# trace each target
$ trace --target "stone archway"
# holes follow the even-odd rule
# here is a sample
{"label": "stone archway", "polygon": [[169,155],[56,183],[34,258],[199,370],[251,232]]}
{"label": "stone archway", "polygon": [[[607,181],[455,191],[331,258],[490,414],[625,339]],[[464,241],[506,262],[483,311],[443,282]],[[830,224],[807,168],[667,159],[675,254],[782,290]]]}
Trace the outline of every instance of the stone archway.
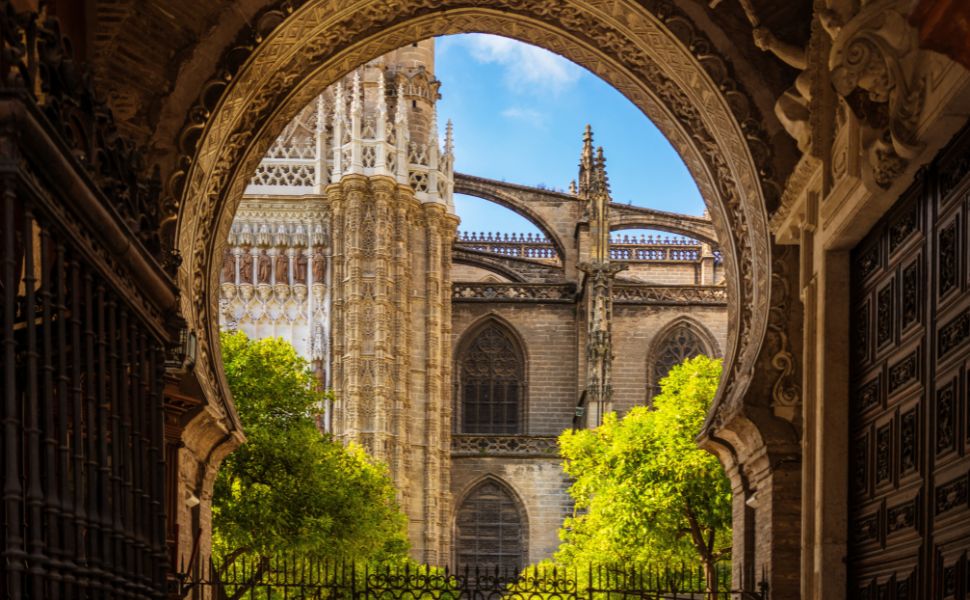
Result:
{"label": "stone archway", "polygon": [[227,430],[239,428],[219,363],[216,283],[219,257],[236,208],[251,173],[277,134],[313,97],[352,68],[382,53],[434,35],[468,32],[496,33],[544,47],[588,68],[627,96],[666,136],[691,172],[709,209],[725,261],[729,291],[729,334],[724,352],[726,368],[706,433],[731,427],[743,433],[732,436],[733,445],[761,445],[764,437],[745,412],[745,395],[756,375],[772,376],[756,368],[769,325],[772,300],[772,252],[765,204],[775,200],[777,186],[770,177],[768,144],[751,101],[731,77],[730,65],[717,57],[685,16],[667,4],[653,12],[634,0],[613,0],[608,9],[576,0],[537,3],[529,0],[411,0],[407,2],[308,0],[299,8],[280,12],[275,26],[253,47],[232,49],[226,58],[236,65],[214,78],[204,90],[181,135],[182,165],[168,182],[173,203],[179,206],[174,238],[183,259],[178,275],[183,315],[199,338],[196,374],[207,399],[207,415]]}

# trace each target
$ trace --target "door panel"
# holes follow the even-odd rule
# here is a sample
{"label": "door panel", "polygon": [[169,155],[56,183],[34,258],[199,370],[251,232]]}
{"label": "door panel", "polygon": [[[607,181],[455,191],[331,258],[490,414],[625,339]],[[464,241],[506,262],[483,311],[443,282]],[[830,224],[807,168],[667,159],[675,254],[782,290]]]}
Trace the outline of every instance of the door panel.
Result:
{"label": "door panel", "polygon": [[926,170],[852,253],[853,329],[851,339],[852,372],[850,417],[849,568],[849,598],[938,598],[967,600],[970,574],[966,560],[970,543],[970,306],[970,130],[963,132]]}

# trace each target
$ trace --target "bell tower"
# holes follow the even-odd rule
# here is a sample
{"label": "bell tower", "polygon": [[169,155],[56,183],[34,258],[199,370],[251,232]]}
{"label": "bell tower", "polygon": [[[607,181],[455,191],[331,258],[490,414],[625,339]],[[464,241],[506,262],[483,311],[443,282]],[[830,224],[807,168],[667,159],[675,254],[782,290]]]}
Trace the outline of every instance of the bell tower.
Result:
{"label": "bell tower", "polygon": [[343,144],[334,145],[334,169],[325,192],[331,206],[333,275],[332,300],[332,385],[336,395],[334,430],[342,438],[360,443],[373,455],[387,462],[410,520],[410,535],[415,557],[432,564],[447,556],[447,519],[450,460],[450,251],[458,223],[452,200],[453,159],[450,124],[443,149],[440,145],[435,110],[439,85],[433,74],[433,39],[395,51],[372,62],[337,84],[333,96],[332,131],[342,133]]}

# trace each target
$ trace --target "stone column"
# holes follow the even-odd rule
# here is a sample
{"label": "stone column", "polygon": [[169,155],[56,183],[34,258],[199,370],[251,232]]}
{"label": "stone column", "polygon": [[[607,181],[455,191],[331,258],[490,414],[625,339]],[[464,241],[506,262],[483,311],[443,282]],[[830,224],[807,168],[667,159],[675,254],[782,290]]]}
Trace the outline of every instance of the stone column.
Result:
{"label": "stone column", "polygon": [[445,341],[443,337],[443,286],[447,278],[443,255],[447,251],[443,246],[442,231],[445,212],[441,205],[434,203],[423,204],[425,220],[426,252],[427,250],[425,279],[426,301],[426,315],[424,327],[424,334],[426,341],[426,391],[424,455],[424,494],[423,518],[425,522],[424,535],[424,560],[433,564],[437,562],[437,550],[441,537],[441,526],[438,520],[441,507],[439,502],[442,491],[442,470],[447,464],[442,462],[440,450],[442,442],[448,437],[448,429],[443,431],[441,413],[450,411],[448,397],[445,393],[443,365]]}
{"label": "stone column", "polygon": [[439,497],[439,512],[437,517],[440,530],[438,545],[437,565],[447,561],[451,558],[450,546],[451,538],[449,526],[452,506],[450,477],[451,471],[450,460],[451,456],[453,359],[451,339],[452,325],[452,254],[451,250],[456,236],[459,220],[454,214],[446,213],[441,220],[441,231],[440,235],[441,251],[442,289],[441,353],[442,375],[440,385],[440,393],[443,400],[442,410],[439,414],[438,425],[441,432],[441,442],[438,447],[441,475]]}
{"label": "stone column", "polygon": [[846,300],[849,287],[849,252],[839,251],[822,252],[818,268],[816,317],[812,323],[806,314],[806,328],[810,326],[819,335],[814,349],[815,374],[814,385],[817,392],[814,404],[815,437],[813,446],[814,480],[814,494],[805,509],[813,512],[813,579],[817,582],[812,598],[844,597],[846,586],[846,568],[844,560],[847,548],[848,463],[849,447],[848,423],[849,415],[849,346],[847,333],[850,329],[849,304]]}
{"label": "stone column", "polygon": [[700,440],[701,446],[717,454],[731,479],[734,496],[734,551],[732,555],[734,585],[753,590],[763,580],[768,584],[772,598],[798,598],[800,593],[802,486],[802,395],[800,366],[802,314],[801,306],[793,292],[798,289],[798,253],[788,247],[774,245],[773,249],[771,315],[765,339],[744,398],[722,407],[715,419],[720,425]]}
{"label": "stone column", "polygon": [[[412,404],[410,396],[412,360],[412,313],[411,294],[414,286],[411,264],[414,245],[413,240],[414,214],[421,209],[410,187],[395,183],[395,191],[391,203],[393,224],[392,273],[393,280],[391,289],[394,306],[392,323],[393,361],[391,368],[394,388],[391,409],[392,428],[398,440],[389,459],[392,472],[408,474],[412,467],[410,452],[412,441]],[[409,488],[403,486],[400,490],[402,506],[410,506],[411,496]]]}

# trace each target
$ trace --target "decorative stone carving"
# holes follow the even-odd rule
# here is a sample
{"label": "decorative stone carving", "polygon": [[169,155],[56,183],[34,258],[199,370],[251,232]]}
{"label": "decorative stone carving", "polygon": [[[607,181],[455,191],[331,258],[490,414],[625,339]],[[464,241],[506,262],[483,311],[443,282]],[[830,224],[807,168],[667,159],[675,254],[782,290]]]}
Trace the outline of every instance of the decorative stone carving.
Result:
{"label": "decorative stone carving", "polygon": [[753,31],[754,43],[759,49],[770,52],[790,66],[800,71],[793,85],[778,98],[775,105],[775,114],[785,129],[795,140],[799,148],[803,153],[808,151],[811,142],[810,107],[812,96],[811,73],[808,69],[807,51],[777,39],[769,30],[757,26]]}
{"label": "decorative stone carving", "polygon": [[620,304],[691,305],[710,305],[723,306],[727,304],[728,298],[727,288],[723,286],[666,286],[614,284],[613,289],[613,302]]}
{"label": "decorative stone carving", "polygon": [[496,283],[482,282],[466,283],[453,283],[452,290],[452,299],[457,302],[470,302],[477,301],[494,302],[498,301],[519,302],[575,302],[576,287],[573,283],[559,284],[542,284]]}
{"label": "decorative stone carving", "polygon": [[863,177],[880,188],[887,188],[922,147],[915,130],[922,111],[925,97],[924,53],[919,50],[916,30],[906,21],[912,3],[901,0],[869,0],[856,14],[839,16],[833,14],[824,24],[833,39],[829,61],[833,86],[844,99],[862,124],[862,144],[869,166]]}
{"label": "decorative stone carving", "polygon": [[[186,295],[186,313],[192,323],[206,323],[215,305],[207,290],[210,256],[205,240],[217,239],[229,224],[215,217],[232,213],[232,206],[245,184],[236,174],[250,172],[273,136],[274,122],[284,122],[328,82],[375,55],[429,35],[469,30],[506,32],[514,28],[518,38],[539,44],[595,68],[651,116],[681,152],[711,207],[717,229],[729,243],[725,264],[737,288],[737,303],[753,310],[736,310],[738,325],[728,354],[729,373],[722,388],[724,417],[738,410],[762,335],[768,296],[767,232],[764,214],[764,197],[775,198],[778,188],[770,173],[768,146],[745,94],[740,92],[729,67],[702,69],[697,60],[720,61],[683,15],[666,3],[653,15],[638,3],[622,2],[614,12],[591,14],[586,4],[569,2],[553,13],[537,11],[540,6],[520,0],[498,1],[507,11],[464,10],[443,23],[433,14],[453,8],[450,3],[423,1],[403,6],[374,3],[357,12],[354,20],[341,21],[327,1],[318,0],[292,4],[295,14],[265,14],[253,20],[259,32],[241,35],[239,49],[212,84],[181,139],[189,170],[174,174],[172,192],[185,199],[178,244],[188,256],[182,273],[183,289],[200,292]],[[362,31],[387,31],[392,23],[396,33],[370,38],[368,43],[355,43],[353,52],[341,52]],[[204,367],[199,380],[213,398],[219,396],[210,383],[220,380],[212,370]],[[676,43],[666,32],[666,21],[676,21],[681,32]],[[312,69],[319,76],[316,84],[293,91],[297,83],[305,82]],[[561,36],[557,31],[569,32],[590,42],[583,46]],[[625,68],[613,71],[604,56],[619,57]],[[208,356],[208,333],[200,336],[200,355]],[[279,23],[286,34],[267,35]],[[248,100],[241,103],[231,98],[241,91]],[[218,119],[209,119],[217,104],[221,107]],[[532,27],[529,16],[548,25]],[[723,99],[723,90],[732,90],[731,102]]]}
{"label": "decorative stone carving", "polygon": [[484,456],[506,457],[504,456],[522,457],[553,458],[558,457],[558,438],[554,436],[508,435],[486,435],[452,434],[451,453],[453,457]]}

